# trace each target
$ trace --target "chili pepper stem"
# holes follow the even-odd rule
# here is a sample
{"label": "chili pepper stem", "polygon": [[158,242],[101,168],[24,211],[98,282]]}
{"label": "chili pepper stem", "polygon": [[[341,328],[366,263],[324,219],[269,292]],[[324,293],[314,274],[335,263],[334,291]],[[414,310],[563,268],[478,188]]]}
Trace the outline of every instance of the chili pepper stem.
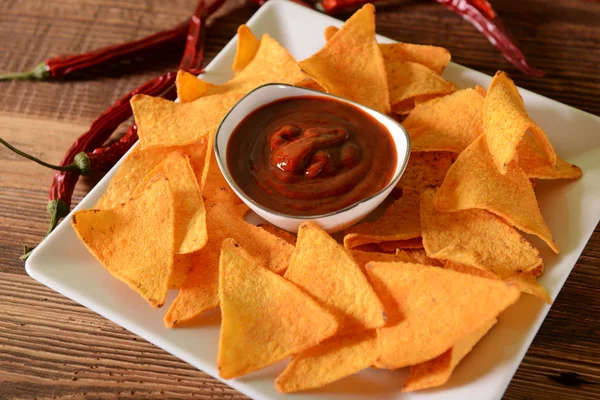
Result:
{"label": "chili pepper stem", "polygon": [[51,74],[48,70],[45,62],[40,62],[33,70],[24,72],[0,74],[0,81],[7,80],[29,80],[27,79],[36,80],[46,80],[51,78]]}
{"label": "chili pepper stem", "polygon": [[[44,237],[45,238],[55,229],[61,219],[65,217],[69,214],[70,210],[70,206],[62,200],[58,199],[57,200],[49,201],[47,204],[47,210],[50,215],[50,221],[48,229]],[[35,248],[36,247],[30,248],[28,246],[24,246],[24,254],[19,258],[22,260],[26,260]]]}
{"label": "chili pepper stem", "polygon": [[16,148],[10,144],[0,137],[0,142],[9,149],[15,153],[23,157],[33,161],[45,167],[55,170],[69,172],[73,172],[78,173],[82,175],[88,175],[92,172],[90,166],[90,162],[89,158],[85,152],[81,152],[76,155],[73,162],[65,166],[58,166],[47,163],[35,157]]}

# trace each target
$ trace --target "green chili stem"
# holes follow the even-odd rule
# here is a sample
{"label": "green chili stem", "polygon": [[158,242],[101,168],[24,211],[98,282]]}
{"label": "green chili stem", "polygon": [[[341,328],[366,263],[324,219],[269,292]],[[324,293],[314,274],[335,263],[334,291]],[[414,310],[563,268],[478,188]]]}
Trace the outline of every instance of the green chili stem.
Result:
{"label": "green chili stem", "polygon": [[52,76],[44,62],[37,64],[33,70],[24,72],[10,73],[0,74],[0,81],[7,80],[25,80],[29,79],[38,80],[46,80],[51,78]]}

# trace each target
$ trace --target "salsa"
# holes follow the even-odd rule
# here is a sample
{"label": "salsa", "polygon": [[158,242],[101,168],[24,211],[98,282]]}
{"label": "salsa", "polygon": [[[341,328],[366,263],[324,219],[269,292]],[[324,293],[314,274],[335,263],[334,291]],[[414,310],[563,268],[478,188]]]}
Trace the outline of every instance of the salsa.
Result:
{"label": "salsa", "polygon": [[229,139],[226,156],[229,173],[239,188],[255,201],[269,209],[285,214],[303,216],[324,214],[345,208],[378,192],[389,184],[396,168],[397,156],[393,139],[387,129],[374,118],[357,107],[337,100],[311,96],[282,99],[268,104],[252,112],[239,123]]}

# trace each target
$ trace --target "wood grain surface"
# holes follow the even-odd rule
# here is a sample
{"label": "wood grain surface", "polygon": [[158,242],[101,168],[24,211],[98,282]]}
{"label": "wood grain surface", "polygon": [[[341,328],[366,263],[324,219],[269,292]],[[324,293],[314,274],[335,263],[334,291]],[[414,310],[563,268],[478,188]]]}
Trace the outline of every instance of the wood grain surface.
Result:
{"label": "wood grain surface", "polygon": [[[52,173],[0,148],[0,399],[66,399],[167,398],[242,399],[241,394],[81,306],[35,282],[26,275],[20,257],[23,244],[37,245],[47,228],[46,199]],[[531,78],[519,73],[468,23],[432,1],[404,1],[377,10],[378,32],[395,39],[416,43],[441,45],[450,49],[454,61],[489,74],[504,68],[518,85],[599,116],[600,112],[600,2],[584,0],[491,0],[493,5],[519,40],[532,65],[548,71],[545,78]],[[67,0],[63,1],[29,0],[0,0],[0,71],[24,70],[53,55],[80,52],[142,36],[175,25],[191,13],[196,0]],[[600,399],[600,232],[598,226],[505,394],[505,399]],[[136,63],[123,72],[103,71],[102,77],[56,82],[0,82],[0,135],[18,147],[55,164],[74,139],[112,102],[143,82],[177,66],[180,51],[175,49]],[[207,52],[209,60],[232,38],[238,25],[246,21],[257,9],[234,0],[220,16],[214,19],[208,32]],[[82,179],[75,192],[74,205],[86,194],[99,177]]]}

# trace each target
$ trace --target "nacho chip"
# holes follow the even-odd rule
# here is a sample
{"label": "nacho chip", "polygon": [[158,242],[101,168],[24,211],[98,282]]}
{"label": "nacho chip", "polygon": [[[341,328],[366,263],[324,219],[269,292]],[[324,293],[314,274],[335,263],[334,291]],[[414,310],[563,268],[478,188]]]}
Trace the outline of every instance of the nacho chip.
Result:
{"label": "nacho chip", "polygon": [[182,103],[191,102],[199,98],[211,88],[217,86],[202,80],[196,76],[180,69],[177,74],[176,81],[177,96]]}
{"label": "nacho chip", "polygon": [[411,366],[409,375],[403,386],[402,392],[409,392],[441,386],[448,381],[453,371],[459,363],[487,333],[497,322],[497,318],[492,318],[474,332],[467,336],[457,341],[452,348],[441,355],[433,359],[423,363]]}
{"label": "nacho chip", "polygon": [[347,20],[338,33],[327,42],[323,48],[309,58],[300,62],[302,69],[330,93],[355,101],[384,113],[388,113],[390,109],[390,103],[386,89],[387,85],[384,62],[375,39],[375,7],[371,4],[366,4],[351,17]]}
{"label": "nacho chip", "polygon": [[319,345],[294,356],[284,371],[277,377],[276,388],[283,393],[297,392],[321,387],[351,375],[371,366],[376,360],[378,355],[377,336],[375,329],[344,336],[336,336],[325,341]]}
{"label": "nacho chip", "polygon": [[403,240],[387,241],[376,243],[376,246],[381,250],[385,252],[392,252],[396,251],[400,249],[423,249],[422,239],[420,237],[418,238]]}
{"label": "nacho chip", "polygon": [[296,245],[296,236],[289,232],[269,223],[265,222],[258,225],[257,226],[265,230],[273,235],[278,237],[284,240],[291,245],[294,246]]}
{"label": "nacho chip", "polygon": [[552,298],[547,292],[542,285],[540,285],[535,276],[534,273],[523,273],[511,279],[506,280],[506,282],[515,285],[521,292],[525,293],[530,294],[541,299],[548,304],[552,304]]}
{"label": "nacho chip", "polygon": [[504,280],[511,278],[523,272],[533,271],[542,264],[542,258],[538,250],[502,219],[485,210],[472,209],[449,213],[442,213],[435,210],[433,204],[433,200],[436,194],[435,189],[428,188],[424,190],[421,201],[420,214],[422,227],[423,243],[428,256],[433,258],[451,261],[491,271]]}
{"label": "nacho chip", "polygon": [[418,263],[420,264],[433,266],[442,267],[446,264],[441,261],[427,256],[427,255],[424,249],[409,249],[405,252]]}
{"label": "nacho chip", "polygon": [[548,162],[544,154],[535,141],[530,135],[525,135],[517,147],[517,158],[519,167],[524,171],[530,179],[576,179],[581,177],[582,173],[581,169],[575,165],[569,163],[557,155],[556,162],[554,166]]}
{"label": "nacho chip", "polygon": [[212,87],[201,97],[191,103],[177,103],[163,99],[142,95],[132,97],[131,103],[140,138],[140,144],[145,148],[178,145],[186,145],[212,136],[222,118],[233,105],[248,92],[261,85],[272,82],[293,84],[302,81],[305,77],[298,64],[289,53],[266,33],[261,39],[260,46],[253,60],[239,73],[231,80],[222,85]]}
{"label": "nacho chip", "polygon": [[536,235],[545,241],[555,253],[559,252],[557,245],[553,240],[549,229],[544,222],[535,194],[526,174],[514,161],[510,162],[505,175],[499,173],[488,150],[484,134],[483,134],[459,155],[456,161],[449,170],[443,183],[438,192],[434,202],[436,209],[442,212],[451,212],[475,208],[489,211],[503,218],[508,222],[524,232]]}
{"label": "nacho chip", "polygon": [[237,42],[236,53],[232,68],[233,71],[237,73],[243,70],[252,60],[255,56],[260,46],[260,41],[255,37],[250,28],[243,24],[238,27],[237,34],[238,35]]}
{"label": "nacho chip", "polygon": [[136,189],[135,193],[141,193],[157,178],[163,176],[168,178],[174,199],[175,215],[175,248],[177,254],[185,254],[194,252],[202,248],[207,243],[206,220],[206,212],[200,189],[189,159],[180,149],[173,152],[147,175]]}
{"label": "nacho chip", "polygon": [[306,78],[300,82],[296,83],[295,87],[296,86],[302,87],[322,92],[327,93],[327,90],[324,88],[317,82],[311,78],[308,77]]}
{"label": "nacho chip", "polygon": [[161,148],[143,149],[138,145],[128,154],[111,180],[107,190],[94,206],[95,209],[108,209],[113,208],[126,201],[133,195],[135,190],[147,174],[152,170],[174,151],[181,151],[188,156],[199,185],[202,188],[201,178],[205,163],[207,143],[203,142],[194,145],[178,147],[179,146]]}
{"label": "nacho chip", "polygon": [[298,228],[298,240],[288,268],[285,274],[285,278],[309,294],[320,304],[331,312],[338,320],[340,332],[347,332],[357,329],[370,329],[383,326],[385,322],[383,307],[359,266],[348,252],[315,223],[311,222],[305,222]]}
{"label": "nacho chip", "polygon": [[393,106],[406,100],[412,99],[417,96],[438,94],[439,95],[452,93],[454,89],[453,85],[443,79],[442,77],[423,65],[417,63],[404,61],[394,61],[385,64],[389,92],[390,102]]}
{"label": "nacho chip", "polygon": [[187,276],[191,269],[191,268],[196,256],[195,252],[190,254],[175,254],[174,258],[173,269],[172,273],[169,280],[169,289],[180,289]]}
{"label": "nacho chip", "polygon": [[[450,52],[446,49],[441,47],[406,43],[399,42],[391,44],[378,44],[383,57],[386,62],[401,61],[406,61],[415,62],[424,65],[438,74],[442,74],[451,57]],[[326,41],[330,40],[333,35],[338,32],[339,29],[333,26],[328,26],[325,30],[324,34]]]}
{"label": "nacho chip", "polygon": [[370,262],[414,262],[415,260],[407,254],[409,253],[402,250],[398,250],[394,253],[387,253],[371,252],[352,249],[350,251],[355,261],[361,268],[364,274],[365,272],[366,264]]}
{"label": "nacho chip", "polygon": [[425,362],[441,355],[459,341],[479,329],[488,321],[518,300],[520,293],[517,288],[496,280],[482,278],[436,267],[410,263],[368,263],[367,272],[375,290],[380,297],[386,309],[387,323],[385,327],[378,329],[380,354],[376,366],[390,369],[394,369]]}
{"label": "nacho chip", "polygon": [[530,118],[525,109],[524,102],[512,80],[503,72],[499,70],[494,77],[489,87],[485,98],[483,116],[483,127],[489,149],[494,163],[501,174],[506,174],[508,170],[508,164],[515,158],[517,147],[529,130],[551,167],[556,164],[556,154],[544,131]]}
{"label": "nacho chip", "polygon": [[432,151],[445,151],[457,153],[461,152],[482,133],[482,114],[484,99],[479,92],[473,89],[463,89],[442,97],[421,104],[414,109],[403,123],[411,138],[411,151],[415,152]]}
{"label": "nacho chip", "polygon": [[220,377],[228,379],[247,374],[275,363],[293,354],[297,354],[320,343],[335,333],[338,326],[334,317],[293,284],[263,266],[232,239],[227,239],[223,242],[220,259],[220,272],[219,293],[222,317],[217,364]]}
{"label": "nacho chip", "polygon": [[491,279],[500,279],[499,277],[488,269],[483,269],[476,266],[465,265],[450,261],[446,261],[442,262],[438,260],[433,259],[429,258],[432,260],[438,261],[443,268],[450,269],[459,272]]}
{"label": "nacho chip", "polygon": [[225,179],[218,165],[214,151],[211,151],[212,155],[206,165],[208,166],[204,173],[206,174],[206,179],[205,188],[203,191],[203,196],[205,199],[206,203],[220,203],[233,210],[237,205],[242,204],[242,201],[234,192]]}
{"label": "nacho chip", "polygon": [[71,222],[78,236],[93,255],[114,277],[125,283],[138,293],[153,307],[161,307],[164,303],[168,289],[169,280],[173,270],[174,254],[174,201],[167,178],[163,178],[154,182],[144,191],[123,204],[109,210],[85,210],[74,212]]}
{"label": "nacho chip", "polygon": [[402,197],[396,201],[386,209],[385,213],[374,222],[370,223],[366,222],[357,224],[346,230],[344,240],[345,247],[350,248],[366,244],[417,238],[421,236],[421,229],[419,217],[419,211],[420,195],[419,191],[413,188],[408,187],[404,188]]}
{"label": "nacho chip", "polygon": [[456,159],[457,154],[449,152],[427,151],[429,152],[411,152],[407,166],[401,178],[395,188],[411,187],[421,190],[427,186],[440,186],[444,179],[448,170]]}
{"label": "nacho chip", "polygon": [[174,327],[194,319],[205,311],[215,307],[219,304],[218,293],[218,268],[221,243],[227,238],[232,238],[240,244],[261,264],[278,273],[282,273],[286,270],[294,248],[285,241],[256,226],[246,223],[241,216],[234,214],[227,205],[219,203],[212,203],[207,208],[207,221],[208,241],[205,247],[198,251],[191,270],[182,286],[178,296],[173,303],[165,316],[164,320],[166,327]]}

